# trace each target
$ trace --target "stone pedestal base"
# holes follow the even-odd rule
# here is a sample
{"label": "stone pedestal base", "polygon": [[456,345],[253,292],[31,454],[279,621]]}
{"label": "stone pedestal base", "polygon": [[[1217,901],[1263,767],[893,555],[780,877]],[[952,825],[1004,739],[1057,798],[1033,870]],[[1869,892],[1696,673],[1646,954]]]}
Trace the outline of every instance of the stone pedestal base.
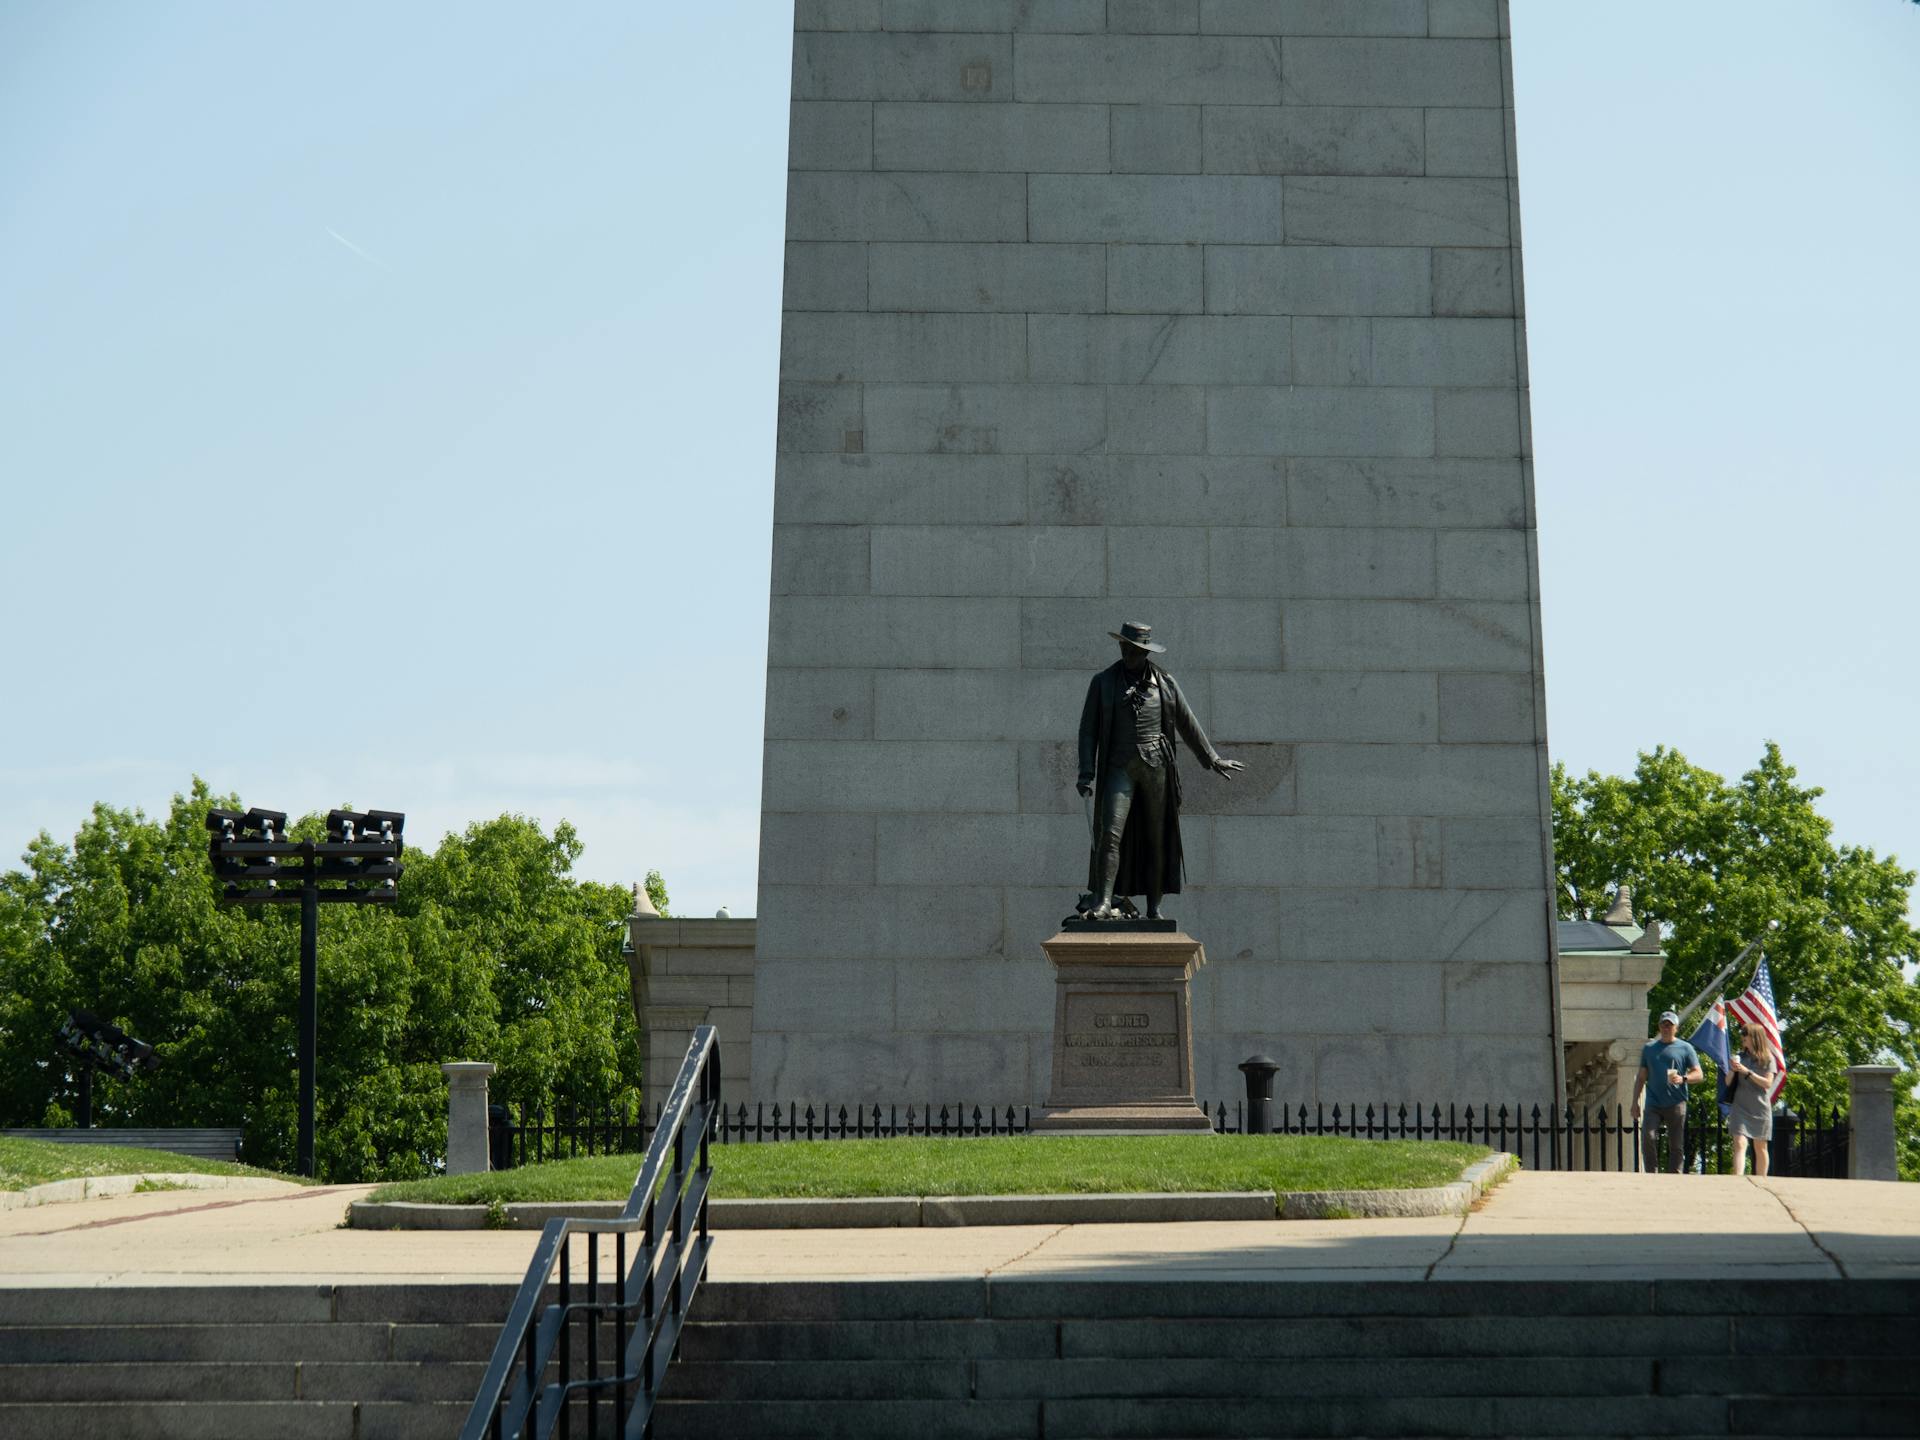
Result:
{"label": "stone pedestal base", "polygon": [[1183,933],[1149,933],[1077,928],[1057,934],[1042,946],[1057,974],[1051,1084],[1045,1108],[1032,1122],[1035,1131],[1091,1130],[1100,1131],[1210,1130],[1211,1122],[1194,1098],[1189,980],[1205,959],[1202,944]]}
{"label": "stone pedestal base", "polygon": [[1898,1181],[1893,1082],[1899,1071],[1893,1066],[1865,1065],[1848,1067],[1850,1094],[1849,1179]]}
{"label": "stone pedestal base", "polygon": [[452,1175],[489,1173],[490,1167],[488,1080],[497,1067],[489,1062],[448,1062],[440,1066],[449,1084],[449,1110],[446,1173]]}

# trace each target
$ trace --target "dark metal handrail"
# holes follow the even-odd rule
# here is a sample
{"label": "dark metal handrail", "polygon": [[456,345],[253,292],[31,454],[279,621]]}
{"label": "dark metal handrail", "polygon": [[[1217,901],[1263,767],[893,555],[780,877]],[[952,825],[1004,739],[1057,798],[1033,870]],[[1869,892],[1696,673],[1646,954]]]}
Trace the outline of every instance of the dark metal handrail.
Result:
{"label": "dark metal handrail", "polygon": [[[461,1440],[543,1440],[555,1431],[571,1438],[575,1396],[584,1396],[588,1437],[598,1440],[602,1399],[611,1404],[610,1436],[650,1436],[654,1402],[712,1247],[708,1224],[709,1146],[719,1108],[721,1066],[716,1028],[698,1027],[621,1216],[611,1219],[556,1218],[547,1222],[461,1432]],[[587,1244],[586,1300],[575,1298],[570,1242],[577,1233]],[[613,1278],[603,1287],[599,1257],[605,1239],[613,1241]],[[655,1220],[664,1197],[670,1228],[662,1238]],[[576,1328],[582,1332],[586,1347],[577,1366],[573,1345]],[[631,1267],[627,1264],[628,1236],[642,1236]],[[542,1304],[557,1269],[557,1303]],[[603,1372],[601,1328],[612,1330]],[[697,1147],[697,1165],[689,1169],[689,1144]],[[547,1368],[557,1357],[557,1376],[548,1380]]]}

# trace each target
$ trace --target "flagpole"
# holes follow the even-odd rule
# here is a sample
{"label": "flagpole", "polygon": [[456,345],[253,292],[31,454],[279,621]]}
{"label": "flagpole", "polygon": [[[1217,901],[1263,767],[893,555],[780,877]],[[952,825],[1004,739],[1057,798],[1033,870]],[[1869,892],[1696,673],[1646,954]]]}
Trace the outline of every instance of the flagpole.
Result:
{"label": "flagpole", "polygon": [[1676,1030],[1684,1030],[1688,1022],[1701,1006],[1746,959],[1768,934],[1779,929],[1778,919],[1768,921],[1764,929],[1749,942],[1688,1004],[1680,1013],[1680,1022]]}

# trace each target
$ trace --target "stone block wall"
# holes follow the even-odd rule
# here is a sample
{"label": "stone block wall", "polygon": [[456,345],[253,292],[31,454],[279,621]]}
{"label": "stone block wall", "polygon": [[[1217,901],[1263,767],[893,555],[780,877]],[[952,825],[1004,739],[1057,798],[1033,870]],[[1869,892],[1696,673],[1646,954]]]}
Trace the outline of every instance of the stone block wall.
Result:
{"label": "stone block wall", "polygon": [[1561,1024],[1567,1059],[1569,1101],[1579,1108],[1613,1109],[1630,1107],[1641,1048],[1647,1040],[1647,994],[1658,983],[1665,962],[1662,954],[1622,954],[1615,956],[1592,954],[1561,955]]}
{"label": "stone block wall", "polygon": [[679,1071],[696,1027],[709,1024],[716,1026],[721,1049],[722,1099],[730,1105],[744,1102],[752,1092],[752,1020],[754,992],[756,922],[752,919],[672,919],[637,913],[628,920],[631,951],[628,958],[634,1008],[643,1043],[643,1100],[650,1110],[664,1102]]}
{"label": "stone block wall", "polygon": [[1506,7],[1491,0],[800,0],[796,13],[754,1028],[754,1095],[787,1099],[1040,1099],[1049,1069],[1051,978],[1040,949],[1085,883],[1089,818],[1073,787],[1079,704],[1122,619],[1148,621],[1215,743],[1251,768],[1231,785],[1185,766],[1189,888],[1172,909],[1210,956],[1195,982],[1197,1080],[1203,1095],[1238,1093],[1237,1061],[1261,1049],[1283,1062],[1275,1093],[1300,1100],[1552,1098],[1558,1085],[1545,743]]}

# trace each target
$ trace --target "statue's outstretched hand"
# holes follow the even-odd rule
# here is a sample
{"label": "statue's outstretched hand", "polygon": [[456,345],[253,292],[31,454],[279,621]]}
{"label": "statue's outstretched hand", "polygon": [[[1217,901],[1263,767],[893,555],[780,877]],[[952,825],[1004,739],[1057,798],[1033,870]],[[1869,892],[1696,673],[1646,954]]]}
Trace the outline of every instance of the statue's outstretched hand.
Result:
{"label": "statue's outstretched hand", "polygon": [[1217,774],[1226,779],[1231,780],[1234,772],[1242,770],[1246,768],[1242,762],[1231,760],[1221,759],[1212,767]]}

